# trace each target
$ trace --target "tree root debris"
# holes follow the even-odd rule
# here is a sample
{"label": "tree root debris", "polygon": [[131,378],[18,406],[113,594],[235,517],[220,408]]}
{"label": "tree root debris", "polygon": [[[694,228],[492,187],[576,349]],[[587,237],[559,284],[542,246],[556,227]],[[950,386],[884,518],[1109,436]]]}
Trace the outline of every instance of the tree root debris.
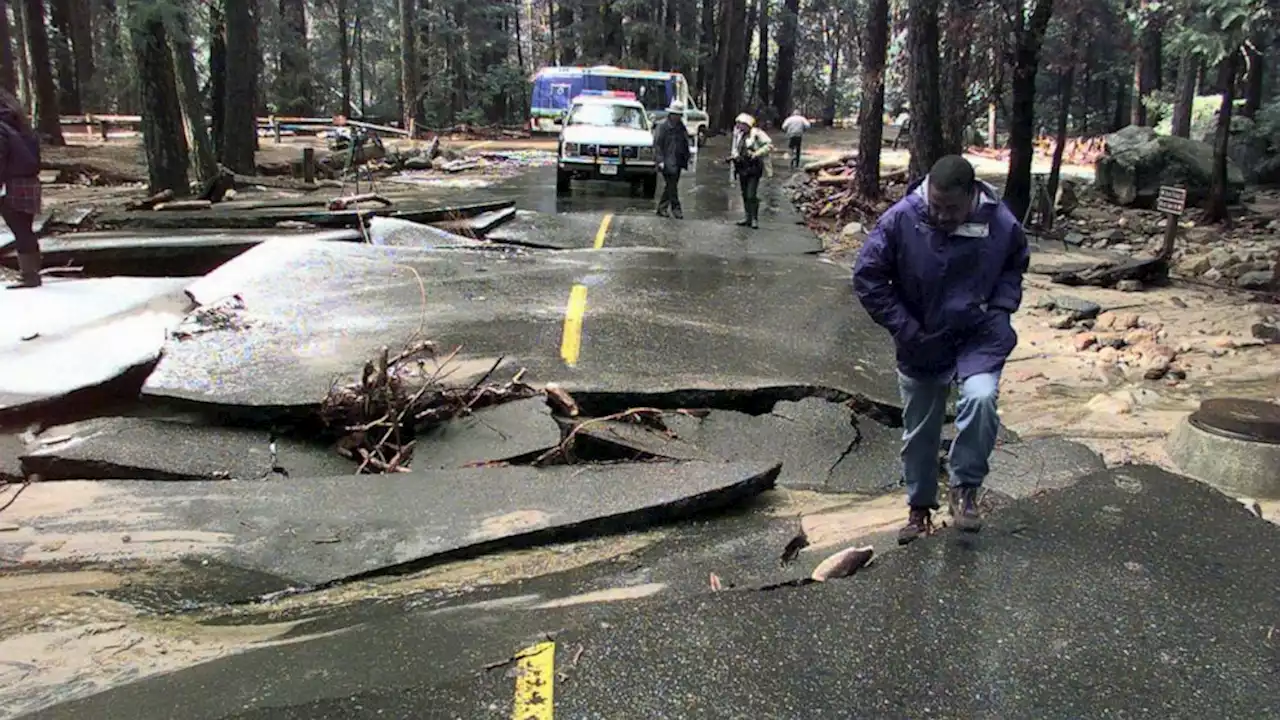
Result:
{"label": "tree root debris", "polygon": [[171,332],[172,338],[179,341],[191,339],[201,334],[217,330],[240,330],[251,326],[251,322],[237,314],[246,308],[245,301],[238,293],[200,307],[186,316],[178,327]]}
{"label": "tree root debris", "polygon": [[332,386],[320,409],[320,418],[325,427],[338,436],[337,449],[339,453],[360,463],[357,473],[373,472],[382,473],[409,472],[417,433],[484,407],[537,395],[538,391],[523,382],[524,368],[517,372],[511,381],[499,384],[488,381],[504,359],[500,357],[486,373],[467,388],[445,387],[444,382],[453,370],[452,364],[462,347],[457,347],[437,362],[436,345],[428,340],[411,344],[393,356],[385,345],[376,358],[366,363],[357,382]]}

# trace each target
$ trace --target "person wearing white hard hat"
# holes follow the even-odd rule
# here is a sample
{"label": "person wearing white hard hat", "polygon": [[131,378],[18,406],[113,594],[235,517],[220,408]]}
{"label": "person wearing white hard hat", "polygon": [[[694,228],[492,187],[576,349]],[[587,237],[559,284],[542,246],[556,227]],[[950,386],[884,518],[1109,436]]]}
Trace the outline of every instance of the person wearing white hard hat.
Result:
{"label": "person wearing white hard hat", "polygon": [[729,160],[732,175],[738,180],[742,196],[745,216],[737,225],[747,227],[758,228],[758,216],[759,206],[758,191],[761,178],[772,175],[772,168],[768,156],[772,149],[772,142],[768,134],[756,126],[755,118],[746,113],[742,113],[736,117],[732,140],[732,148]]}
{"label": "person wearing white hard hat", "polygon": [[688,132],[683,120],[685,108],[681,100],[672,101],[667,110],[667,118],[655,127],[654,154],[657,170],[664,178],[664,188],[657,207],[657,215],[667,216],[669,207],[671,215],[677,219],[683,219],[682,207],[678,195],[678,185],[681,172],[687,169],[690,161],[690,154]]}

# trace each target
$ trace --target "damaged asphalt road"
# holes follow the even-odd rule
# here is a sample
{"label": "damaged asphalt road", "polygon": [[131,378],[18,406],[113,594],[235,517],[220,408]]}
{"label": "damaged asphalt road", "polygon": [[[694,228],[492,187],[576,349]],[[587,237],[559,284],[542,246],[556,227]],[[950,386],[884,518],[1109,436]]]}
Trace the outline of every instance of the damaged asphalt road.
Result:
{"label": "damaged asphalt road", "polygon": [[[109,595],[152,613],[213,626],[304,620],[288,640],[60,704],[31,716],[53,718],[510,717],[516,674],[507,659],[548,638],[557,712],[565,716],[708,714],[1030,716],[1049,708],[1080,716],[1225,707],[1231,717],[1276,710],[1274,596],[1257,578],[1276,576],[1277,532],[1219,494],[1149,467],[1110,469],[1086,447],[1055,438],[1021,439],[1004,430],[987,484],[988,530],[966,539],[949,531],[899,550],[890,539],[905,515],[897,477],[899,408],[892,347],[851,298],[848,269],[814,257],[820,244],[798,225],[778,174],[767,186],[760,231],[733,227],[740,200],[707,155],[682,187],[687,221],[654,218],[650,201],[589,183],[555,198],[545,167],[466,194],[466,202],[493,202],[493,212],[431,228],[398,218],[371,222],[369,243],[353,242],[350,232],[207,232],[168,245],[176,255],[203,244],[235,258],[178,278],[49,281],[46,295],[64,303],[29,313],[0,349],[0,399],[46,426],[0,443],[10,454],[0,472],[41,477],[1,516],[0,561],[4,567],[147,567]],[[385,418],[362,416],[339,432],[321,419],[338,389],[365,387],[364,408],[379,388],[435,387],[436,381],[463,400],[439,422],[403,424],[409,469],[384,456],[385,474],[355,474]],[[852,578],[798,588],[830,553],[871,544],[880,554]],[[145,257],[128,237],[102,234],[58,249],[110,267],[121,250]],[[387,359],[426,339],[435,355],[397,365]],[[59,701],[87,694],[92,678],[75,678]],[[912,695],[924,662],[933,694]],[[546,392],[552,382],[570,395],[571,407]],[[109,401],[83,399],[110,381]]]}

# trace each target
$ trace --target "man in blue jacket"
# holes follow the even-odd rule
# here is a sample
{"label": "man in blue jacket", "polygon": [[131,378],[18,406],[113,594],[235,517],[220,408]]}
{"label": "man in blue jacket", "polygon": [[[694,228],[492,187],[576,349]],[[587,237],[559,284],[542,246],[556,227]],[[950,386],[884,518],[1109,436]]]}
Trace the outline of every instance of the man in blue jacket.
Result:
{"label": "man in blue jacket", "polygon": [[989,185],[976,179],[972,164],[954,154],[937,160],[927,176],[910,187],[906,195],[880,218],[861,249],[853,274],[854,292],[873,319],[890,332],[895,342],[904,420],[902,459],[910,509],[907,525],[898,533],[902,545],[931,532],[932,512],[938,509],[938,459],[947,398],[954,383],[959,385],[955,440],[951,446],[949,510],[955,524],[961,531],[976,532],[982,527],[977,495],[984,480],[1000,423],[996,406],[1000,374],[1018,339],[1010,320],[1021,304],[1023,276],[1030,260],[1023,228]]}

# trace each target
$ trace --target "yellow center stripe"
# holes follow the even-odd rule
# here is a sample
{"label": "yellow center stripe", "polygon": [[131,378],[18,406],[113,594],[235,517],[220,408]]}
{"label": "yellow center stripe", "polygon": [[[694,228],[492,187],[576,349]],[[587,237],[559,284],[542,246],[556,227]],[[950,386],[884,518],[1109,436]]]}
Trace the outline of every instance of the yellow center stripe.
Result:
{"label": "yellow center stripe", "polygon": [[550,641],[540,643],[524,650],[517,654],[515,697],[512,720],[553,720],[554,669],[555,643]]}
{"label": "yellow center stripe", "polygon": [[600,249],[603,247],[608,230],[610,226],[613,214],[606,214],[602,220],[595,237],[593,249]]}

